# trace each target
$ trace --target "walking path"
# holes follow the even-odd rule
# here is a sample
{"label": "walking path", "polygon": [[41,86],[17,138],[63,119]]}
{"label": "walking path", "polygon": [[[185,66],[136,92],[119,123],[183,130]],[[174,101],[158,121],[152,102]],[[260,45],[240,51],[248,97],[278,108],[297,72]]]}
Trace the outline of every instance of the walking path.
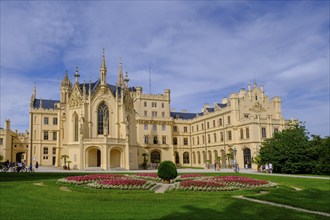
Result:
{"label": "walking path", "polygon": [[168,184],[158,183],[160,184],[156,184],[160,186],[155,192],[156,193],[163,193],[167,190],[168,190],[171,185],[172,184]]}
{"label": "walking path", "polygon": [[290,209],[307,213],[315,214],[330,217],[330,214],[328,213],[327,213],[316,211],[306,210],[308,209],[297,208],[292,206],[281,204],[271,202],[260,200],[249,198],[247,198],[241,195],[242,196],[233,196],[234,198],[246,200],[258,203],[270,205],[279,207],[284,208]]}

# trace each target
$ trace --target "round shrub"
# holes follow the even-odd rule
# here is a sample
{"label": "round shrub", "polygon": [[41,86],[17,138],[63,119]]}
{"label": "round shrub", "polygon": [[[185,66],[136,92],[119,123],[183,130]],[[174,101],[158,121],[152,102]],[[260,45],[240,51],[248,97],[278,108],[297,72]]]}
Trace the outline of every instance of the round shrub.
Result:
{"label": "round shrub", "polygon": [[176,165],[171,161],[164,161],[162,162],[161,162],[158,168],[158,177],[164,180],[168,180],[173,179],[177,177],[177,172]]}

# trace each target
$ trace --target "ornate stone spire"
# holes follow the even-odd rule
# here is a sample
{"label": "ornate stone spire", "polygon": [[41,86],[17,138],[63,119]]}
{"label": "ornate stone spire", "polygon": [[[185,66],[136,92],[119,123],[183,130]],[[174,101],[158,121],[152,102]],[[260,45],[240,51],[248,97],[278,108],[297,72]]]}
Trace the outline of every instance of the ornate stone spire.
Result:
{"label": "ornate stone spire", "polygon": [[100,70],[100,75],[101,85],[106,85],[106,76],[107,70],[106,65],[104,51],[104,47],[103,49],[102,56],[102,60]]}
{"label": "ornate stone spire", "polygon": [[125,84],[125,86],[128,87],[129,78],[128,77],[128,73],[126,71],[125,80],[124,78]]}
{"label": "ornate stone spire", "polygon": [[124,83],[123,76],[122,64],[121,61],[119,65],[118,78],[117,85],[121,87],[122,87]]}

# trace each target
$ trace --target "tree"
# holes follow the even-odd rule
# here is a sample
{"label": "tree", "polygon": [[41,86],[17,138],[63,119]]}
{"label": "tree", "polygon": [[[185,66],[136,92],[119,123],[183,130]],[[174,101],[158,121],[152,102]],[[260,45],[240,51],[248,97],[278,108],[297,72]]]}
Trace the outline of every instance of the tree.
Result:
{"label": "tree", "polygon": [[177,172],[176,165],[171,161],[164,161],[159,165],[158,170],[158,177],[162,179],[163,179],[164,182],[169,183],[170,179],[173,179],[177,177]]}
{"label": "tree", "polygon": [[260,171],[260,167],[262,166],[261,158],[259,154],[257,155],[256,156],[252,158],[252,163],[256,164],[257,166],[257,170]]}
{"label": "tree", "polygon": [[309,133],[301,122],[289,127],[281,132],[275,133],[273,137],[263,142],[260,152],[261,164],[272,163],[274,172],[283,173],[293,173],[291,174],[300,173],[323,174],[330,174],[330,167],[329,163],[330,159],[330,151],[329,147],[330,141],[329,137],[323,139],[318,136],[312,135],[312,140],[309,140]]}
{"label": "tree", "polygon": [[273,171],[281,173],[306,173],[306,163],[308,160],[307,154],[309,146],[308,137],[308,133],[305,128],[305,126],[300,123],[299,124],[293,125],[286,129],[281,132],[275,133],[273,137],[264,141],[260,150],[260,155],[262,164],[271,163],[273,164]]}

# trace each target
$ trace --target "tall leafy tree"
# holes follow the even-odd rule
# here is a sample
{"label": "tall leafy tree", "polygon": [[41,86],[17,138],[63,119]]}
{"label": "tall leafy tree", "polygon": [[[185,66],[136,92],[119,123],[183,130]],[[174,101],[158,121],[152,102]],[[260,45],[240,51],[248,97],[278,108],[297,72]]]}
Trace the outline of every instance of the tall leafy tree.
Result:
{"label": "tall leafy tree", "polygon": [[261,160],[263,164],[268,163],[273,163],[273,172],[286,173],[306,173],[306,163],[308,160],[308,151],[309,147],[308,134],[303,124],[299,123],[300,124],[292,125],[287,129],[281,132],[275,133],[273,137],[264,141],[260,150],[260,154]]}

